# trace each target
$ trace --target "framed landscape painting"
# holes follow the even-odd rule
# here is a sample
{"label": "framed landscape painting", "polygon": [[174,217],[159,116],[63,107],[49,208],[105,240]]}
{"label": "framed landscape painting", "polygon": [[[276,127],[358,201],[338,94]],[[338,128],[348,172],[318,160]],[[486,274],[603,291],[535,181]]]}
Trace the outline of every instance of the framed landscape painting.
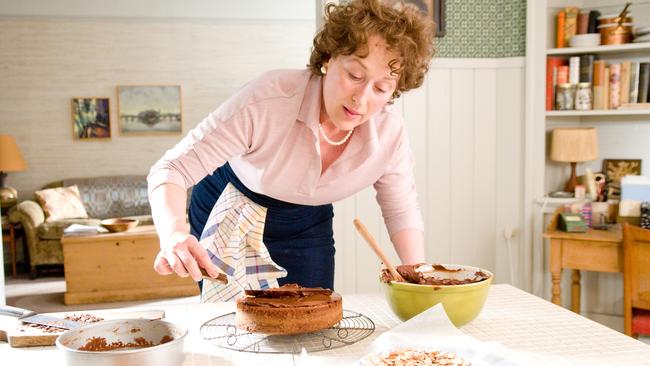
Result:
{"label": "framed landscape painting", "polygon": [[109,109],[109,98],[84,97],[82,98],[72,98],[73,139],[80,140],[86,140],[107,139],[111,137]]}
{"label": "framed landscape painting", "polygon": [[181,86],[118,86],[118,109],[120,134],[128,135],[182,134],[182,126]]}

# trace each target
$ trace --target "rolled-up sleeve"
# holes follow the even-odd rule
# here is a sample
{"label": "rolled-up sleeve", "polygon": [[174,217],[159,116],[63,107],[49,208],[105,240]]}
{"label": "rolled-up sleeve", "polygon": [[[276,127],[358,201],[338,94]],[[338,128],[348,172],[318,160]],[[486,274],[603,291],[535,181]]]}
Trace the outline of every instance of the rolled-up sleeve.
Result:
{"label": "rolled-up sleeve", "polygon": [[219,167],[226,163],[230,158],[246,153],[250,147],[252,142],[253,125],[251,111],[252,106],[239,107],[236,100],[230,100],[209,115],[196,127],[192,130],[175,146],[164,154],[162,158],[153,165],[148,176],[148,190],[149,194],[160,185],[167,183],[171,183],[186,189],[196,184],[207,175],[211,174]]}
{"label": "rolled-up sleeve", "polygon": [[394,153],[390,158],[389,163],[386,169],[379,179],[374,183],[374,187],[377,193],[376,197],[377,201],[381,208],[384,221],[390,236],[405,229],[415,229],[424,232],[424,227],[421,212],[418,204],[414,173],[413,174],[414,160],[406,132],[402,131],[399,142]]}

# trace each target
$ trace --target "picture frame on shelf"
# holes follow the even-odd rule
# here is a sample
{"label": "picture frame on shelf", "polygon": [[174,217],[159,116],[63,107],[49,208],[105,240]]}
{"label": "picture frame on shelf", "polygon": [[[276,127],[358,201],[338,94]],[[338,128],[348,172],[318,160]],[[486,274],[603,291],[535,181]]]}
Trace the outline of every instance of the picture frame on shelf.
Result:
{"label": "picture frame on shelf", "polygon": [[605,175],[607,184],[611,183],[620,186],[621,180],[625,175],[641,175],[641,159],[604,159],[602,170]]}
{"label": "picture frame on shelf", "polygon": [[[435,24],[434,33],[434,37],[444,37],[446,33],[446,0],[405,0],[405,4],[410,4],[418,8],[422,12],[433,19]],[[400,0],[390,0],[390,3],[396,3]]]}
{"label": "picture frame on shelf", "polygon": [[182,110],[181,85],[123,85],[117,87],[118,103],[119,131],[121,135],[174,135],[182,133]]}
{"label": "picture frame on shelf", "polygon": [[110,115],[109,106],[110,102],[109,98],[97,97],[75,97],[71,99],[71,107],[73,140],[98,140],[111,138]]}

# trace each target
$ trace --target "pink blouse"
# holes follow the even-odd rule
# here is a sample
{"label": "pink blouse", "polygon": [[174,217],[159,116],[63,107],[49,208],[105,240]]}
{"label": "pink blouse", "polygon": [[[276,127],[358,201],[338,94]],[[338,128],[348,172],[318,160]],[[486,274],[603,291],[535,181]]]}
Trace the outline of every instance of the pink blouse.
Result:
{"label": "pink blouse", "polygon": [[345,199],[372,184],[388,230],[391,235],[404,229],[417,229],[423,231],[423,223],[417,200],[413,168],[414,163],[403,119],[392,105],[387,105],[376,113],[365,123],[356,128],[340,157],[321,175],[321,163],[318,130],[321,100],[322,78],[314,75],[308,70],[275,70],[267,73],[247,84],[208,116],[173,148],[167,151],[161,159],[152,166],[148,178],[148,192],[165,183],[171,183],[187,189],[228,161],[243,184],[254,192],[287,202],[305,205],[322,205]]}

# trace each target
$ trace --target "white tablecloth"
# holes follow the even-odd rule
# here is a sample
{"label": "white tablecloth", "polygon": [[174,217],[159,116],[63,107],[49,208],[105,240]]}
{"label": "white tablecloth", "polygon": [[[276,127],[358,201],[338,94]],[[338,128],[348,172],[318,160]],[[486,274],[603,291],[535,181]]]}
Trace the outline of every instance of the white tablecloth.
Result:
{"label": "white tablecloth", "polygon": [[[463,332],[479,340],[489,342],[499,342],[513,351],[523,354],[540,364],[639,365],[650,365],[650,346],[626,336],[565,309],[508,285],[492,285],[485,308],[476,320],[461,328]],[[234,303],[169,305],[154,307],[165,310],[167,319],[188,326],[189,332],[185,346],[187,355],[184,366],[208,365],[213,366],[246,364],[283,365],[333,364],[362,357],[365,353],[369,344],[380,334],[399,324],[399,320],[393,315],[381,294],[344,295],[344,308],[363,313],[374,321],[376,329],[372,335],[360,342],[341,348],[312,354],[307,359],[289,355],[264,355],[224,350],[204,340],[199,333],[200,326],[209,320],[234,310]],[[51,365],[63,364],[62,354],[54,347],[12,349],[5,343],[0,343],[0,356],[3,361],[10,359],[26,365],[46,364]]]}

